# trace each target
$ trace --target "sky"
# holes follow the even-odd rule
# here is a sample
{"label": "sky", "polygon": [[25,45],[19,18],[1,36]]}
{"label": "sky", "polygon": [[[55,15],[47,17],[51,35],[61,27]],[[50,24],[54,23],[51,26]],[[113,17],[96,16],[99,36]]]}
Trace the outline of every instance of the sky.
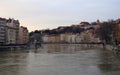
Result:
{"label": "sky", "polygon": [[120,18],[120,0],[0,0],[0,17],[7,18],[12,18],[17,19],[20,21],[20,25],[23,26],[27,27],[29,30],[30,31],[46,29],[51,29],[56,28],[60,26],[69,26],[73,24],[78,24],[82,21],[92,22],[97,20],[98,19],[101,21],[106,21],[110,19],[116,19]]}

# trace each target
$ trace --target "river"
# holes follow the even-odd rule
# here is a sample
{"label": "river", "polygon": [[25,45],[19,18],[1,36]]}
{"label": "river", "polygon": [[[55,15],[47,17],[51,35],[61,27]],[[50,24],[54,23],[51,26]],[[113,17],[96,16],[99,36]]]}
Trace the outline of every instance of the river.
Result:
{"label": "river", "polygon": [[87,48],[78,44],[50,44],[48,45],[44,45],[36,50],[34,49],[27,50],[23,50],[5,51],[5,50],[0,52],[0,75],[120,75],[120,56],[116,55],[110,51],[100,48]]}

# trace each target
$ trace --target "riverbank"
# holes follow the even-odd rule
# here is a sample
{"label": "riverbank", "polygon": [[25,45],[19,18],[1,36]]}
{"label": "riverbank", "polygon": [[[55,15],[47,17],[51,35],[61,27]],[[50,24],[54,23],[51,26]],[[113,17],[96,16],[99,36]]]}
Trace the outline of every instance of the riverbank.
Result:
{"label": "riverbank", "polygon": [[26,46],[0,46],[0,51],[9,50],[17,50],[28,49],[28,47]]}
{"label": "riverbank", "polygon": [[106,44],[105,49],[112,51],[113,47],[112,45],[107,45]]}
{"label": "riverbank", "polygon": [[[53,43],[49,44],[42,44],[42,46],[47,45],[49,45],[50,48],[54,46],[53,45],[56,47],[58,46],[65,45],[66,45],[66,47],[72,46],[76,46],[80,48],[90,49],[93,48],[98,48],[103,49],[104,48],[102,44],[59,44],[61,43],[57,44],[52,44]],[[28,49],[34,49],[34,45],[30,45],[29,47],[25,45],[21,45],[23,46],[0,46],[0,50],[15,50]],[[108,50],[112,50],[112,46],[108,45],[107,45],[104,47]],[[56,45],[57,46],[55,46],[55,45]]]}

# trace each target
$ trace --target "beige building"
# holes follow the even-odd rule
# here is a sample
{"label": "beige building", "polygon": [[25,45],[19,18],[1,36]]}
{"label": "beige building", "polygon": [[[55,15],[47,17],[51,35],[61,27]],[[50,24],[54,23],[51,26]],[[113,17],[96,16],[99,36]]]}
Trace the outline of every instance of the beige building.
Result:
{"label": "beige building", "polygon": [[76,34],[72,33],[69,33],[68,39],[68,43],[76,43]]}
{"label": "beige building", "polygon": [[50,35],[46,36],[48,37],[44,37],[44,40],[48,40],[48,43],[60,43],[60,35],[58,34],[54,34]]}
{"label": "beige building", "polygon": [[43,42],[46,43],[62,43],[66,41],[66,39],[67,39],[65,34],[53,34],[49,35],[43,35],[42,38]]}
{"label": "beige building", "polygon": [[[70,36],[72,36],[68,33],[63,33],[65,34],[57,34],[45,35],[42,37],[44,43],[70,43]],[[73,39],[72,40],[73,42]]]}
{"label": "beige building", "polygon": [[81,43],[86,42],[86,38],[85,40],[86,35],[86,31],[84,31],[80,33],[80,38],[81,40],[80,41]]}
{"label": "beige building", "polygon": [[5,31],[6,29],[6,44],[17,44],[18,42],[18,38],[19,26],[20,24],[18,20],[10,19],[7,20]]}
{"label": "beige building", "polygon": [[65,34],[60,34],[60,39],[61,43],[68,43],[69,42],[68,37],[69,39],[69,33],[63,33]]}
{"label": "beige building", "polygon": [[95,31],[91,29],[89,30],[88,30],[81,32],[80,37],[81,42],[86,42],[91,43],[92,42],[96,43],[100,42],[100,39],[99,38],[95,36],[94,32]]}
{"label": "beige building", "polygon": [[56,35],[55,36],[55,43],[60,43],[61,42],[60,39],[60,35],[58,34]]}
{"label": "beige building", "polygon": [[27,27],[25,27],[21,26],[19,29],[19,44],[24,44],[28,43],[29,39],[29,35]]}
{"label": "beige building", "polygon": [[50,35],[43,35],[42,38],[43,43],[48,43],[48,36]]}
{"label": "beige building", "polygon": [[76,39],[76,43],[81,43],[81,38],[80,34],[76,34],[76,38],[74,39]]}
{"label": "beige building", "polygon": [[55,35],[54,34],[52,35],[48,35],[48,43],[55,43]]}
{"label": "beige building", "polygon": [[119,41],[120,43],[120,24],[117,24],[114,29],[114,35],[113,35],[115,40]]}

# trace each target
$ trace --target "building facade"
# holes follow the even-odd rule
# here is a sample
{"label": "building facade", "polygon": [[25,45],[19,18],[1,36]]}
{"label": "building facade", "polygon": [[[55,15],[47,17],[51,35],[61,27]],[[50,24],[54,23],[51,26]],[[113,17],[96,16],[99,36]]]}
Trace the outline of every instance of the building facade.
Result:
{"label": "building facade", "polygon": [[113,37],[115,40],[120,42],[120,24],[117,24],[114,29],[114,32]]}
{"label": "building facade", "polygon": [[70,33],[69,34],[68,39],[68,43],[76,43],[76,34]]}
{"label": "building facade", "polygon": [[48,43],[55,43],[55,35],[53,34],[54,35],[49,35],[48,38]]}
{"label": "building facade", "polygon": [[48,43],[48,36],[50,35],[43,35],[42,38],[43,43]]}
{"label": "building facade", "polygon": [[6,44],[18,44],[18,39],[19,25],[20,25],[18,20],[10,19],[8,19],[6,23],[6,28],[5,26],[6,34]]}
{"label": "building facade", "polygon": [[19,28],[19,44],[27,44],[29,40],[29,33],[27,28],[22,26]]}
{"label": "building facade", "polygon": [[5,44],[5,29],[6,23],[6,19],[2,18],[0,18],[0,44]]}

